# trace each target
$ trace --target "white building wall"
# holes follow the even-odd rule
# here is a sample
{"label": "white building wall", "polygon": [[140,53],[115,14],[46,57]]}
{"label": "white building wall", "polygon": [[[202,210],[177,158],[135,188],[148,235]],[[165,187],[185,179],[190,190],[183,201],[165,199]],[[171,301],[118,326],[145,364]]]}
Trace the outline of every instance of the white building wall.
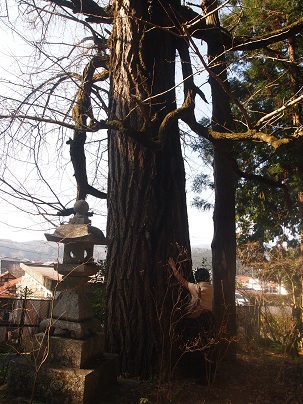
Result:
{"label": "white building wall", "polygon": [[25,272],[25,275],[23,276],[21,281],[19,285],[18,284],[19,288],[18,294],[23,293],[23,290],[27,287],[29,290],[29,297],[33,298],[46,298],[53,297],[53,293],[46,288],[38,282],[29,274]]}

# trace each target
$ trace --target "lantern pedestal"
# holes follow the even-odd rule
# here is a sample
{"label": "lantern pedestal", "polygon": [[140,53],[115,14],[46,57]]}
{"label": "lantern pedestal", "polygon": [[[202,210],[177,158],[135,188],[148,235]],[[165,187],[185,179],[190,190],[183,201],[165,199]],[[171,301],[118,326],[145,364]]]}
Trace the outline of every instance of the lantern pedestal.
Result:
{"label": "lantern pedestal", "polygon": [[[77,404],[90,404],[99,402],[109,390],[116,385],[118,373],[118,355],[106,353],[104,351],[104,333],[97,333],[83,339],[64,338],[57,336],[50,336],[46,333],[39,333],[34,336],[33,347],[30,357],[19,357],[10,361],[7,383],[9,395],[16,397],[24,397],[29,398],[34,397],[40,402],[56,404],[66,403]],[[75,328],[77,323],[74,323]]]}
{"label": "lantern pedestal", "polygon": [[[15,359],[10,362],[8,378],[8,389],[9,395],[16,397],[26,397],[30,399],[33,395],[38,402],[57,404],[67,403],[74,404],[89,404],[102,402],[102,399],[108,391],[109,387],[113,387],[116,383],[116,378],[118,363],[118,356],[113,354],[103,353],[99,358],[95,360],[95,365],[83,368],[76,366],[70,367],[54,365],[49,366],[45,364],[40,368],[36,368],[33,362],[29,362],[27,358],[19,358]],[[50,338],[50,345],[52,345],[54,336]]]}

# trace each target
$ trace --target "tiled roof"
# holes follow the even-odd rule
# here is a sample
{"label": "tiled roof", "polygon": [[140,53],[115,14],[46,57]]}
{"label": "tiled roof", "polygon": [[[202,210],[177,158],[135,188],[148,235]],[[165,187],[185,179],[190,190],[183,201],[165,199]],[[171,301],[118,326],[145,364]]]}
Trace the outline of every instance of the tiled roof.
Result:
{"label": "tiled roof", "polygon": [[0,286],[0,298],[9,297],[16,297],[16,289],[17,285],[20,281],[20,278],[16,278],[18,279],[13,279],[5,283],[4,285]]}

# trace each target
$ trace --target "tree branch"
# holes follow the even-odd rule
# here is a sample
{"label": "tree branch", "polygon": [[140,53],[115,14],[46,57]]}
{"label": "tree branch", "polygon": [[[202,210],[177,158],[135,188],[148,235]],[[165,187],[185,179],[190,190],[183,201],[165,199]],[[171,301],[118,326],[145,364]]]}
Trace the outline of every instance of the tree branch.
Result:
{"label": "tree branch", "polygon": [[281,107],[264,116],[257,122],[255,126],[256,128],[260,128],[261,125],[267,123],[267,121],[276,116],[288,108],[298,103],[303,99],[303,94],[298,97],[292,99],[288,101]]}
{"label": "tree branch", "polygon": [[[249,37],[233,37],[230,32],[221,27],[220,30],[223,42],[228,51],[247,51],[265,48],[269,45],[275,43],[285,40],[291,35],[295,35],[303,31],[303,17],[293,23],[278,30],[273,31],[270,33],[262,36],[253,38]],[[208,15],[202,16],[191,9],[183,6],[182,15],[186,20],[183,26],[191,36],[191,37],[207,41],[212,39],[214,28],[206,28],[205,18],[209,16],[210,12]],[[212,13],[216,11],[215,9]]]}
{"label": "tree branch", "polygon": [[267,177],[255,174],[245,172],[240,169],[236,160],[230,156],[228,156],[228,158],[232,165],[234,173],[240,177],[248,180],[255,181],[265,184],[271,187],[278,188],[282,190],[284,194],[284,199],[288,210],[291,210],[292,206],[292,202],[288,191],[288,187],[284,184],[280,182],[272,180],[272,179]]}
{"label": "tree branch", "polygon": [[[235,104],[239,109],[242,113],[245,119],[247,127],[250,128],[251,126],[248,114],[246,110],[243,106],[234,96],[229,90],[226,85],[223,81],[218,74],[216,74],[210,66],[205,63],[204,59],[199,50],[197,46],[190,36],[188,31],[186,27],[184,25],[183,29],[185,34],[188,38],[193,49],[194,49],[195,53],[199,58],[203,66],[211,77],[218,82],[224,91]],[[212,64],[215,61],[211,61]]]}
{"label": "tree branch", "polygon": [[[96,130],[100,123],[95,120],[91,103],[91,95],[93,83],[98,79],[103,78],[103,75],[95,74],[96,69],[100,67],[104,67],[107,61],[107,56],[96,55],[89,61],[84,69],[82,81],[78,91],[76,104],[73,109],[72,116],[75,122],[74,137],[67,142],[70,146],[70,155],[74,170],[74,174],[77,182],[77,200],[86,198],[87,194],[89,194],[102,199],[106,199],[107,195],[88,184],[86,164],[86,157],[84,148],[86,140],[86,127],[92,127]],[[87,126],[87,119],[90,118],[90,122]]]}
{"label": "tree branch", "polygon": [[[13,191],[14,195],[17,195],[19,199],[24,201],[24,200],[28,201],[32,203],[36,206],[40,206],[45,205],[51,208],[51,209],[55,209],[56,205],[60,205],[63,209],[64,207],[61,203],[57,197],[57,202],[53,203],[48,203],[41,199],[34,196],[27,192],[28,191],[24,192],[20,189],[20,185],[18,188],[14,187],[11,183],[7,182],[4,178],[0,178],[0,181]],[[8,195],[13,196],[12,193]],[[5,192],[3,189],[0,191]]]}
{"label": "tree branch", "polygon": [[[230,47],[229,51],[249,51],[264,48],[271,44],[279,42],[285,40],[291,36],[295,35],[303,31],[303,17],[293,23],[278,30],[272,31],[271,33],[261,37],[251,38],[230,38],[232,42],[230,43]],[[226,31],[225,33],[225,38],[227,38]]]}
{"label": "tree branch", "polygon": [[74,0],[70,1],[66,0],[51,0],[51,2],[61,7],[72,9],[73,13],[82,14],[87,16],[86,21],[96,23],[106,23],[108,24],[112,22],[112,12],[111,5],[105,8],[98,5],[95,1],[91,0]]}
{"label": "tree branch", "polygon": [[265,142],[271,145],[275,149],[281,146],[289,143],[296,140],[301,137],[303,137],[303,128],[298,128],[292,137],[284,138],[279,139],[274,136],[260,131],[254,130],[249,130],[246,132],[220,132],[209,130],[209,133],[213,139],[225,139],[237,141],[250,140],[258,142]]}
{"label": "tree branch", "polygon": [[186,97],[182,105],[182,106],[167,114],[161,123],[161,124],[158,131],[158,138],[156,142],[160,147],[161,148],[163,148],[166,142],[167,138],[167,134],[168,130],[173,123],[185,116],[194,108],[194,105],[193,92],[189,89]]}
{"label": "tree branch", "polygon": [[[72,130],[76,128],[75,125],[62,121],[59,121],[54,119],[42,117],[26,115],[24,114],[15,114],[13,113],[8,115],[2,114],[0,115],[0,119],[10,119],[27,120],[39,122],[49,123],[61,126]],[[107,127],[103,128],[106,129],[106,128]]]}

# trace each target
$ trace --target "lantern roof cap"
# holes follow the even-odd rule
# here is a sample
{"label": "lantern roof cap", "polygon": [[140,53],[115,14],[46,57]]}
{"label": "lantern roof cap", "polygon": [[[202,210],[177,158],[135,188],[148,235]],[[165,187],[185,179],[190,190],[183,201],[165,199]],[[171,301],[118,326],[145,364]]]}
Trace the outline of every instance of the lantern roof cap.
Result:
{"label": "lantern roof cap", "polygon": [[108,241],[101,230],[95,227],[88,224],[72,224],[68,223],[70,224],[65,224],[58,227],[53,234],[45,234],[46,239],[49,241],[61,242],[63,244],[80,242],[81,243],[87,243],[97,245],[104,245],[108,244]]}
{"label": "lantern roof cap", "polygon": [[70,219],[68,224],[64,224],[55,229],[54,234],[45,234],[46,240],[51,241],[60,242],[64,244],[71,243],[87,243],[95,245],[104,245],[108,244],[108,241],[101,230],[97,227],[91,226],[91,222],[88,218],[89,205],[83,200],[79,200],[74,204],[75,216]]}

